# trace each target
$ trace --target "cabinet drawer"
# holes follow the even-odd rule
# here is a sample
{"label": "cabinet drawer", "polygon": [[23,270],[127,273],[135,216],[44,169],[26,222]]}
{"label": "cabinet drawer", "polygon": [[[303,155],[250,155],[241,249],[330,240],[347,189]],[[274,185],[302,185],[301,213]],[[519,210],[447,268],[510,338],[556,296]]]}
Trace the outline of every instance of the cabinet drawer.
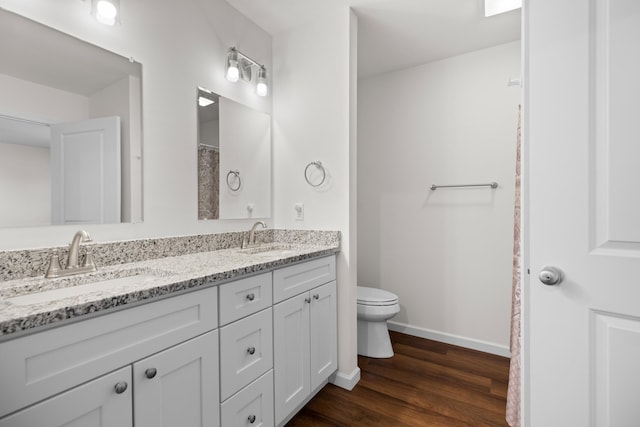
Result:
{"label": "cabinet drawer", "polygon": [[271,306],[272,302],[272,274],[270,272],[259,275],[239,280],[226,284],[220,286],[220,325],[222,326]]}
{"label": "cabinet drawer", "polygon": [[221,401],[225,400],[242,388],[273,367],[272,316],[272,309],[270,308],[226,326],[220,329],[220,365]]}
{"label": "cabinet drawer", "polygon": [[87,381],[137,360],[179,343],[217,327],[217,286],[111,313],[0,343],[0,352],[2,359],[0,366],[0,383],[3,389],[11,391],[0,398],[0,417],[4,415]]}
{"label": "cabinet drawer", "polygon": [[274,425],[273,376],[273,370],[270,371],[226,401],[221,406],[221,425],[225,427],[244,427],[248,426],[265,427],[270,427]]}
{"label": "cabinet drawer", "polygon": [[323,284],[336,279],[335,256],[332,255],[283,268],[273,272],[273,283],[274,303],[279,302]]}

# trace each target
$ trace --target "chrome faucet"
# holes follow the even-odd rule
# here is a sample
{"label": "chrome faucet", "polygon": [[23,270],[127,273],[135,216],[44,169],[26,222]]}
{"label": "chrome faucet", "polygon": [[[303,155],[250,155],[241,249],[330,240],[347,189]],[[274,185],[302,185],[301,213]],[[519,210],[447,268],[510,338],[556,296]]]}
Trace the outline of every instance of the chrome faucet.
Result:
{"label": "chrome faucet", "polygon": [[248,236],[245,237],[242,242],[241,247],[243,249],[255,244],[255,232],[258,225],[260,225],[264,228],[267,228],[266,222],[260,221],[255,222],[248,233]]}
{"label": "chrome faucet", "polygon": [[78,266],[79,250],[80,243],[85,242],[91,242],[92,240],[89,234],[83,230],[79,230],[74,236],[69,248],[68,259],[64,269],[61,268],[58,254],[56,253],[51,256],[49,266],[45,275],[45,278],[53,278],[89,272],[98,271],[93,260],[91,253],[87,252],[82,266]]}

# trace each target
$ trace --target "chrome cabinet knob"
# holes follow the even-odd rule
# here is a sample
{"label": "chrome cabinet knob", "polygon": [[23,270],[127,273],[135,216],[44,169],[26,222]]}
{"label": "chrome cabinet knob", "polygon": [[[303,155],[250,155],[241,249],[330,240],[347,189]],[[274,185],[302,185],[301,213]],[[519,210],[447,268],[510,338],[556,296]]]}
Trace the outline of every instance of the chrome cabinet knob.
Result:
{"label": "chrome cabinet knob", "polygon": [[247,352],[251,355],[253,355],[255,352],[255,347],[249,347],[247,350]]}
{"label": "chrome cabinet knob", "polygon": [[253,424],[256,420],[256,416],[252,414],[253,415],[249,415],[247,419],[249,422],[249,423]]}
{"label": "chrome cabinet knob", "polygon": [[148,368],[145,372],[145,376],[149,379],[151,379],[155,377],[157,373],[157,369],[155,368]]}
{"label": "chrome cabinet knob", "polygon": [[311,303],[311,298],[307,298],[309,297],[305,298],[305,303]]}
{"label": "chrome cabinet knob", "polygon": [[115,386],[115,390],[117,394],[121,394],[125,392],[128,386],[127,382],[118,382]]}
{"label": "chrome cabinet knob", "polygon": [[255,298],[255,297],[254,293],[251,293],[246,295],[246,299],[249,301],[253,301]]}
{"label": "chrome cabinet knob", "polygon": [[544,284],[550,286],[556,285],[562,282],[563,276],[563,272],[559,268],[550,266],[543,267],[538,276],[539,280]]}
{"label": "chrome cabinet knob", "polygon": [[319,298],[319,294],[314,294],[313,297],[314,299],[318,300]]}

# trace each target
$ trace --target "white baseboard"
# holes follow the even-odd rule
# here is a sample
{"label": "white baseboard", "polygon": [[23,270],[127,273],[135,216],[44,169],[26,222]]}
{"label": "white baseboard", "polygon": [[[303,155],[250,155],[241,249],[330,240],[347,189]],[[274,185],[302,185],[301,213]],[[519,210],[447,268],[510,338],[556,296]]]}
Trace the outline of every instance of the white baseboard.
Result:
{"label": "white baseboard", "polygon": [[329,382],[337,386],[347,390],[351,391],[360,380],[360,368],[356,367],[352,372],[348,374],[338,371],[329,378]]}
{"label": "white baseboard", "polygon": [[506,357],[510,357],[510,351],[508,347],[487,342],[434,331],[391,321],[388,321],[388,329],[394,331],[404,333],[410,335],[428,339],[480,351]]}

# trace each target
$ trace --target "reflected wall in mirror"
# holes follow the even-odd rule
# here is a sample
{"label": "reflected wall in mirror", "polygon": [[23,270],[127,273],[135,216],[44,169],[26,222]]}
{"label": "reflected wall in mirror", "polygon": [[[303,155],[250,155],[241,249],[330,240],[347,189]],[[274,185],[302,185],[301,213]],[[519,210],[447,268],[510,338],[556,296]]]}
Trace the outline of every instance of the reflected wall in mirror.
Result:
{"label": "reflected wall in mirror", "polygon": [[141,64],[118,55],[16,14],[0,9],[0,104],[0,197],[3,207],[0,211],[0,227],[24,227],[57,224],[138,222],[142,220],[142,205]]}
{"label": "reflected wall in mirror", "polygon": [[268,114],[253,109],[218,95],[204,88],[198,88],[198,219],[211,219],[267,218],[271,216],[271,119]]}

